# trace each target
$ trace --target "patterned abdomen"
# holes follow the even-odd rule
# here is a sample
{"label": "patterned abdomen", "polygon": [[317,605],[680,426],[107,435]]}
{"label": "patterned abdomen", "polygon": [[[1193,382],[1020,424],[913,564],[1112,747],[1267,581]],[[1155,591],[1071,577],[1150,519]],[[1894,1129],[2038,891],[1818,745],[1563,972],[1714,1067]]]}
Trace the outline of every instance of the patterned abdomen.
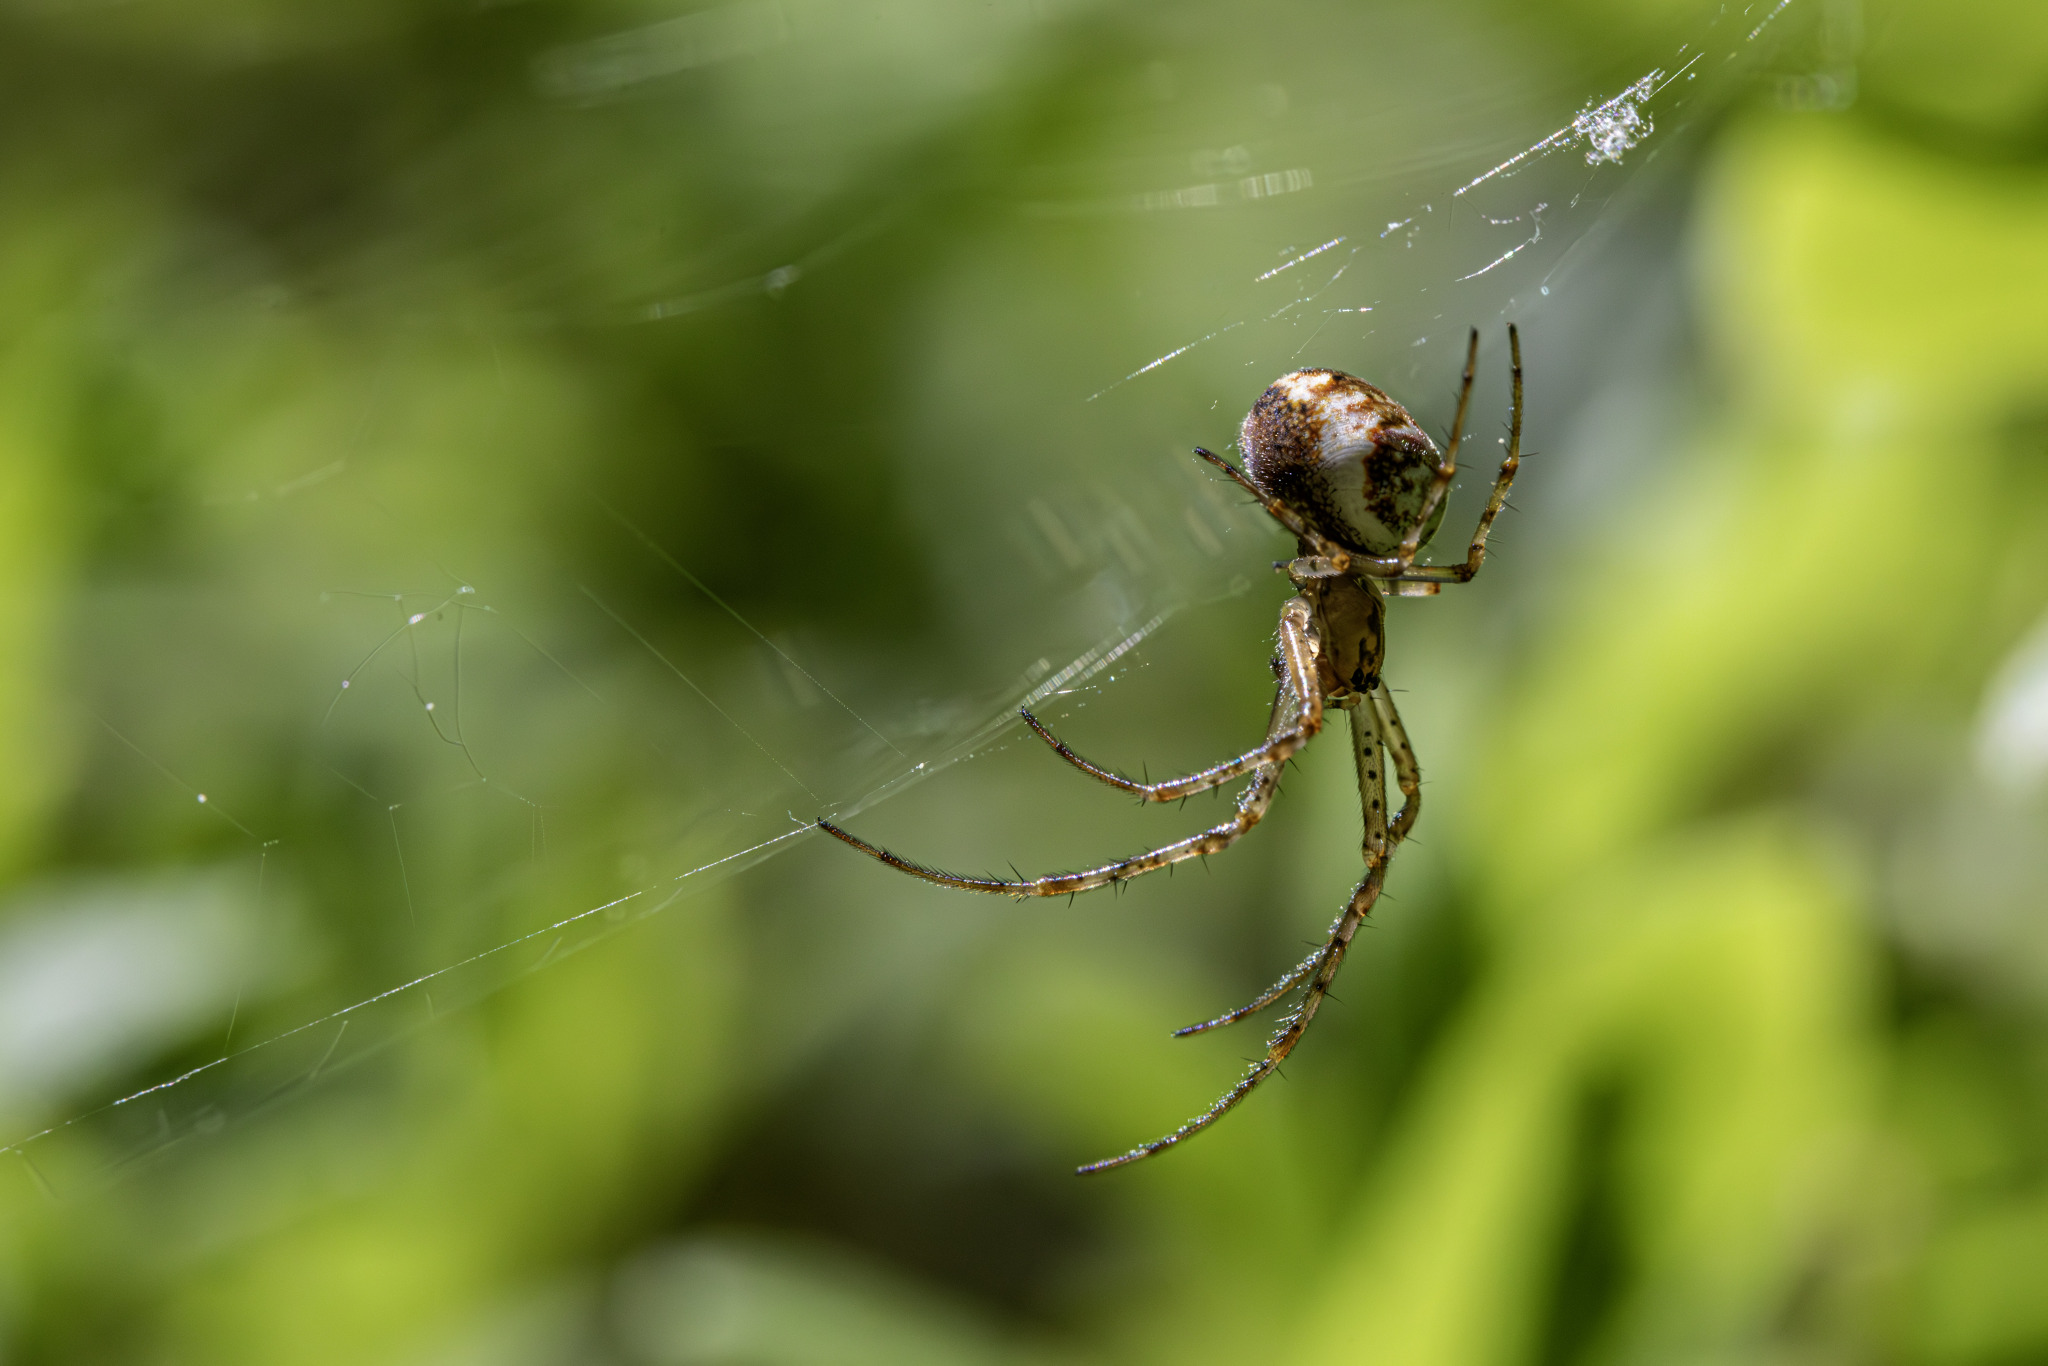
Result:
{"label": "patterned abdomen", "polygon": [[[1265,391],[1248,414],[1241,430],[1241,449],[1249,476],[1262,491],[1303,513],[1323,535],[1353,551],[1382,556],[1391,554],[1418,520],[1441,457],[1437,447],[1401,406],[1373,385],[1342,372],[1314,368],[1284,375]],[[1441,501],[1422,539],[1426,543],[1443,514]]]}

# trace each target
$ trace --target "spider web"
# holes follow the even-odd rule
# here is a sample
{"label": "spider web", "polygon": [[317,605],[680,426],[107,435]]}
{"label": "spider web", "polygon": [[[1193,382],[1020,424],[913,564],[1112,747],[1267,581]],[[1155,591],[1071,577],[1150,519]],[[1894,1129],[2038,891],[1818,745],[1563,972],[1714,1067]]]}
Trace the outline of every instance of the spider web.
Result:
{"label": "spider web", "polygon": [[[1556,90],[1481,67],[1429,109],[1381,109],[1309,83],[1219,92],[1213,116],[1186,116],[1182,74],[1134,63],[1178,123],[1134,115],[1104,144],[1016,172],[995,195],[999,221],[937,273],[923,358],[903,397],[901,501],[940,565],[972,568],[936,606],[977,660],[905,678],[898,654],[867,653],[825,630],[771,627],[732,601],[745,564],[707,562],[604,493],[546,428],[501,437],[560,491],[555,514],[604,526],[624,572],[608,579],[528,551],[506,518],[466,536],[449,515],[480,492],[421,477],[390,444],[399,422],[372,378],[315,440],[287,440],[213,473],[200,532],[261,567],[227,594],[156,600],[131,583],[98,594],[88,628],[126,636],[126,653],[82,651],[90,762],[148,834],[97,862],[129,872],[54,876],[18,891],[0,943],[0,1078],[13,1154],[45,1185],[47,1146],[89,1134],[95,1178],[331,1083],[383,1048],[804,845],[817,815],[852,821],[928,780],[1011,747],[1020,704],[1057,718],[1097,697],[1177,619],[1261,589],[1275,538],[1261,515],[1185,455],[1197,440],[1223,449],[1250,397],[1285,369],[1328,363],[1373,378],[1442,430],[1469,326],[1485,341],[1470,467],[1505,414],[1503,323],[1518,321],[1532,358],[1532,431],[1561,419],[1542,394],[1586,388],[1568,356],[1605,307],[1603,259],[1691,125],[1752,84],[1803,5],[1726,6],[1653,69]],[[549,100],[602,109],[734,62],[803,62],[819,18],[796,7],[739,3],[537,54],[534,83]],[[707,280],[647,270],[596,325],[646,329],[802,297],[918,215],[875,206],[843,213],[783,262]],[[366,991],[345,946],[320,942],[305,907],[330,875],[359,895],[364,936],[395,946]],[[1047,18],[1024,5],[966,36],[983,65],[934,98],[941,115],[1001,84],[1001,46]],[[331,838],[285,833],[249,754],[291,752],[290,790],[325,812]],[[495,341],[450,381],[522,388]],[[1118,263],[1108,281],[1042,263],[1066,250]],[[660,583],[681,609],[662,613],[618,582]],[[994,472],[955,478],[962,430]],[[151,838],[213,858],[150,861]],[[1090,339],[1048,359],[1033,349],[1082,331]],[[1187,153],[1188,126],[1217,130],[1216,146]],[[1479,493],[1463,480],[1448,526]],[[1387,143],[1423,151],[1389,166]]]}

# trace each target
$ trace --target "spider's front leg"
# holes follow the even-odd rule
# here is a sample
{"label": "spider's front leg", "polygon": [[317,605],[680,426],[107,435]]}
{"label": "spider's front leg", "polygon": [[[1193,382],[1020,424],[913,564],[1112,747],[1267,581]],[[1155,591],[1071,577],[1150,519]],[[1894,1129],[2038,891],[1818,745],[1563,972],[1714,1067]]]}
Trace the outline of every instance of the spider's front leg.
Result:
{"label": "spider's front leg", "polygon": [[1025,719],[1069,761],[1114,786],[1136,791],[1166,793],[1149,799],[1165,801],[1211,788],[1249,771],[1254,774],[1230,819],[1187,839],[1085,871],[1014,880],[963,876],[919,864],[872,845],[821,818],[817,826],[841,841],[900,872],[959,889],[1016,896],[1062,896],[1122,882],[1150,872],[1225,849],[1262,819],[1278,788],[1281,765],[1322,728],[1323,711],[1316,665],[1317,646],[1310,622],[1312,609],[1303,599],[1293,599],[1282,607],[1280,632],[1283,675],[1265,743],[1244,756],[1175,782],[1155,785],[1138,784],[1090,765],[1055,739],[1027,712]]}
{"label": "spider's front leg", "polygon": [[1019,709],[1026,723],[1066,761],[1098,780],[1150,802],[1171,802],[1217,787],[1260,766],[1282,764],[1321,730],[1323,709],[1317,659],[1321,646],[1313,627],[1314,607],[1305,597],[1295,597],[1282,605],[1279,626],[1279,657],[1284,690],[1296,701],[1296,711],[1289,723],[1270,730],[1266,741],[1249,752],[1188,776],[1156,783],[1137,781],[1091,763],[1061,741],[1027,709]]}

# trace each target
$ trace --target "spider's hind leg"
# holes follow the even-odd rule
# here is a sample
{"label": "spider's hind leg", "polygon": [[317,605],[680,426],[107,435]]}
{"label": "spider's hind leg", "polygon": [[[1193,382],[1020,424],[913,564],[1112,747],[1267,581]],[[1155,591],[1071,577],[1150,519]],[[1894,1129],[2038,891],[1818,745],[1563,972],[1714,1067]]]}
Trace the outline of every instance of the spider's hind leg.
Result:
{"label": "spider's hind leg", "polygon": [[1308,961],[1315,966],[1301,1004],[1283,1019],[1280,1027],[1269,1040],[1266,1054],[1254,1062],[1244,1077],[1205,1111],[1166,1135],[1122,1154],[1078,1168],[1078,1174],[1086,1175],[1128,1165],[1171,1147],[1212,1125],[1278,1069],[1299,1042],[1325,998],[1357,929],[1372,909],[1384,880],[1387,865],[1383,863],[1369,870],[1333,926],[1323,947]]}
{"label": "spider's hind leg", "polygon": [[1480,335],[1476,327],[1471,330],[1459,397],[1448,441],[1416,521],[1398,546],[1395,555],[1404,573],[1412,565],[1420,550],[1420,545],[1439,508],[1447,497],[1455,472],[1474,380]]}
{"label": "spider's hind leg", "polygon": [[1387,812],[1381,717],[1373,697],[1355,693],[1344,699],[1342,705],[1350,720],[1355,761],[1359,783],[1363,833],[1362,853],[1368,869],[1384,866],[1390,845]]}
{"label": "spider's hind leg", "polygon": [[1253,1000],[1209,1020],[1174,1030],[1173,1037],[1186,1037],[1234,1024],[1271,1006],[1313,973],[1321,961],[1323,950],[1320,948],[1301,963],[1291,969],[1270,987]]}
{"label": "spider's hind leg", "polygon": [[1354,570],[1382,577],[1398,576],[1411,567],[1414,555],[1375,556],[1348,549],[1326,538],[1296,510],[1263,492],[1243,471],[1204,448],[1196,446],[1194,454],[1223,472],[1254,498],[1267,513],[1286,530],[1295,535],[1306,552],[1296,560],[1275,562],[1275,568],[1301,579],[1336,576]]}
{"label": "spider's hind leg", "polygon": [[1419,817],[1421,776],[1418,762],[1390,692],[1382,681],[1373,690],[1370,698],[1379,722],[1382,744],[1393,763],[1399,788],[1403,795],[1402,806],[1388,827],[1388,842],[1390,848],[1405,839]]}
{"label": "spider's hind leg", "polygon": [[[1364,857],[1369,869],[1382,866],[1400,836],[1391,834],[1387,814],[1382,747],[1394,754],[1404,793],[1412,788],[1413,759],[1396,717],[1390,727],[1376,704],[1384,688],[1376,688],[1372,697],[1354,694],[1340,703],[1350,718],[1360,787]],[[1326,945],[1298,964],[1252,1001],[1208,1020],[1176,1030],[1173,1037],[1185,1037],[1232,1025],[1268,1008],[1316,972],[1326,951]],[[1403,836],[1414,818],[1414,798],[1410,796],[1396,822]]]}
{"label": "spider's hind leg", "polygon": [[[1308,986],[1301,1001],[1269,1039],[1266,1055],[1253,1063],[1246,1076],[1204,1112],[1171,1133],[1121,1155],[1078,1168],[1083,1175],[1127,1165],[1175,1145],[1217,1121],[1274,1072],[1296,1047],[1327,995],[1356,931],[1375,904],[1386,875],[1390,842],[1384,795],[1384,769],[1380,753],[1381,713],[1373,698],[1355,695],[1344,702],[1352,721],[1361,788],[1366,874],[1320,948],[1251,1003],[1202,1024],[1176,1032],[1183,1036],[1234,1023],[1276,1001],[1304,980]],[[1407,753],[1404,735],[1400,752]]]}
{"label": "spider's hind leg", "polygon": [[[1519,466],[1523,411],[1523,377],[1518,329],[1511,323],[1508,329],[1511,357],[1511,411],[1508,447],[1487,503],[1479,519],[1464,562],[1445,565],[1412,566],[1395,577],[1411,585],[1469,582],[1484,564],[1490,531],[1506,500]],[[1471,376],[1469,365],[1465,380],[1469,391]],[[1460,420],[1462,424],[1463,403],[1461,399]]]}

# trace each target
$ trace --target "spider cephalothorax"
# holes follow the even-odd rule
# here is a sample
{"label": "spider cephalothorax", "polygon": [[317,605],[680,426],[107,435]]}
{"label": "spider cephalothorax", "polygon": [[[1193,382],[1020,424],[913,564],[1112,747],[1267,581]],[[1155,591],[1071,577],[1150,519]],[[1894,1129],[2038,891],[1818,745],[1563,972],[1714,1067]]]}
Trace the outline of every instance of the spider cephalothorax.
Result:
{"label": "spider cephalothorax", "polygon": [[[1451,434],[1442,454],[1402,407],[1371,384],[1333,370],[1297,370],[1269,386],[1246,417],[1240,437],[1250,476],[1203,449],[1196,453],[1226,473],[1297,539],[1297,558],[1276,563],[1298,590],[1281,606],[1274,669],[1280,680],[1265,741],[1247,753],[1182,778],[1142,783],[1088,762],[1051,734],[1027,709],[1022,719],[1066,761],[1107,784],[1151,802],[1177,801],[1249,775],[1232,818],[1192,837],[1086,871],[1015,880],[965,877],[912,863],[821,820],[820,828],[895,869],[947,886],[1015,896],[1061,896],[1114,884],[1226,848],[1262,819],[1277,790],[1282,765],[1322,729],[1326,704],[1349,715],[1360,788],[1365,874],[1319,948],[1248,1004],[1176,1033],[1193,1034],[1241,1021],[1300,988],[1302,993],[1247,1074],[1205,1112],[1160,1139],[1080,1169],[1084,1174],[1120,1166],[1168,1148],[1215,1122],[1277,1068],[1299,1041],[1317,1011],[1360,924],[1376,902],[1392,850],[1407,836],[1419,813],[1420,773],[1397,710],[1379,674],[1384,655],[1384,598],[1387,592],[1433,594],[1443,582],[1469,582],[1484,561],[1487,537],[1518,467],[1522,409],[1519,336],[1509,325],[1513,405],[1506,455],[1463,563],[1422,567],[1413,560],[1441,520],[1469,404],[1479,339],[1473,331]],[[1398,814],[1387,814],[1385,765],[1390,759],[1404,799]]]}

